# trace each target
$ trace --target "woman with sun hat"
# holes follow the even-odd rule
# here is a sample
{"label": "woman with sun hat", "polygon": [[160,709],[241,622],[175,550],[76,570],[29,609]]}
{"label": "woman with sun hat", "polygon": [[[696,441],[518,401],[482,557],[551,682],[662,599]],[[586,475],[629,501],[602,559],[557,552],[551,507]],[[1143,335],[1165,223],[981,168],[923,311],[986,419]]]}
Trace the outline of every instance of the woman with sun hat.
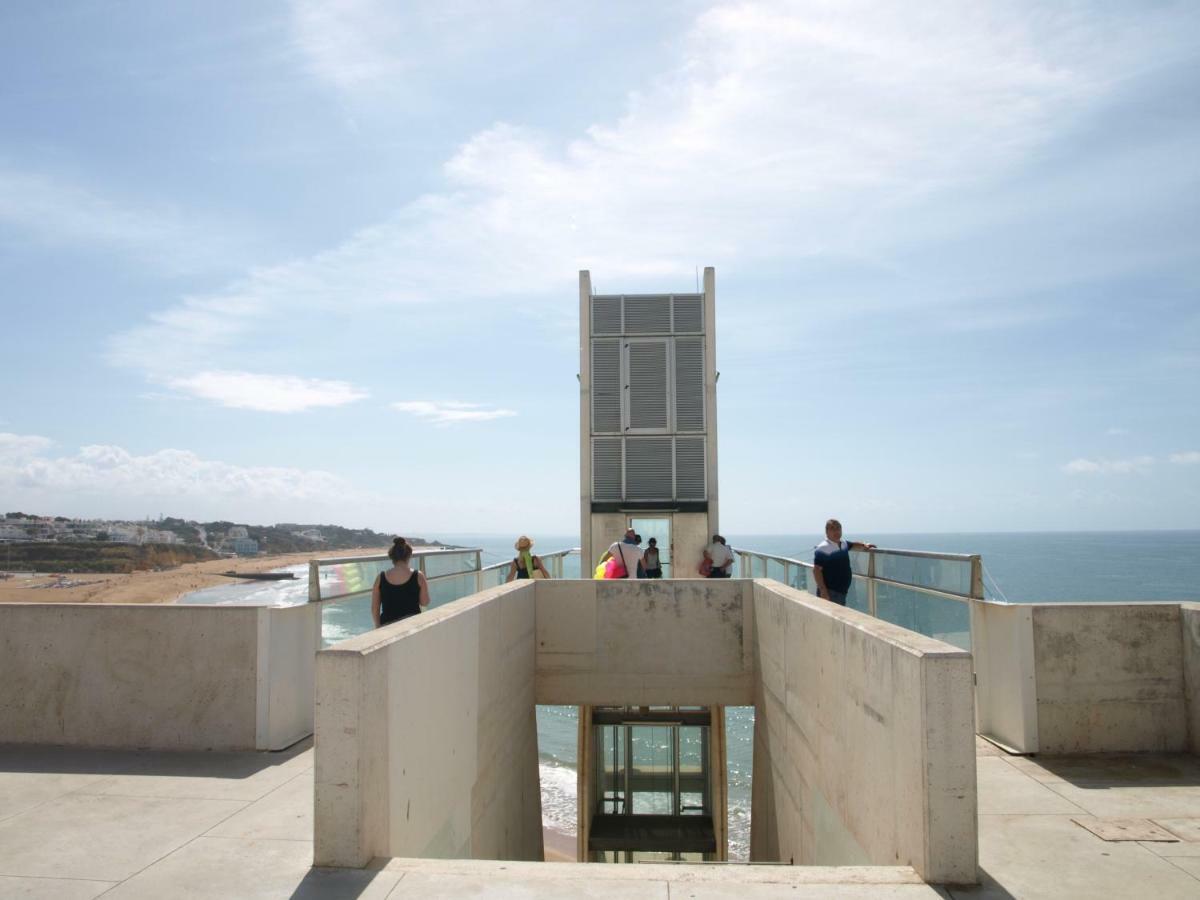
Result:
{"label": "woman with sun hat", "polygon": [[518,555],[511,562],[506,582],[521,579],[549,579],[550,577],[540,557],[531,553],[533,542],[529,537],[522,535],[514,545]]}

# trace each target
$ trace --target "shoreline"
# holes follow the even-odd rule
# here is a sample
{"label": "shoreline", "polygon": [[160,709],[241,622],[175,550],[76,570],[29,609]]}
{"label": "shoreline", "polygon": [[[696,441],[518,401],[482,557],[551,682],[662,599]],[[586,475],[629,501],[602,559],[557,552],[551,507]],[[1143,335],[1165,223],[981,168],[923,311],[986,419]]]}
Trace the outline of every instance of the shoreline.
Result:
{"label": "shoreline", "polygon": [[47,574],[0,580],[0,603],[112,603],[167,604],[192,591],[236,582],[220,573],[231,570],[261,572],[306,563],[312,559],[386,554],[386,548],[349,548],[246,558],[227,558],[187,564],[165,571],[142,570],[131,573],[71,573],[68,580],[79,583],[68,587],[50,587],[57,579]]}
{"label": "shoreline", "polygon": [[577,835],[567,833],[550,826],[543,825],[544,861],[550,863],[577,862]]}

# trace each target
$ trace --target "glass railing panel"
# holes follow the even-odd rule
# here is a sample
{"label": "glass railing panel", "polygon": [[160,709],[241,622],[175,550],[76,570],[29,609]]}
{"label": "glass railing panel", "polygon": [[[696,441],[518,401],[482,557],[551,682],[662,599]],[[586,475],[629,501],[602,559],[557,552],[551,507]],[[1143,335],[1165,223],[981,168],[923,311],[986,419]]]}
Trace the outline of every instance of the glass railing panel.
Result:
{"label": "glass railing panel", "polygon": [[773,558],[768,558],[766,561],[766,577],[785,583],[786,583],[786,566],[781,559]]}
{"label": "glass railing panel", "polygon": [[430,598],[430,609],[449,603],[476,592],[476,574],[472,572],[467,574],[440,578],[436,580],[428,580]]}
{"label": "glass railing panel", "polygon": [[853,574],[866,577],[869,573],[871,553],[862,551],[852,551],[850,554],[851,567]]}
{"label": "glass railing panel", "polygon": [[452,575],[476,570],[478,554],[476,550],[464,550],[462,551],[440,551],[422,554],[422,567],[427,577],[432,578],[445,575]]}
{"label": "glass railing panel", "polygon": [[970,650],[970,610],[967,602],[927,594],[917,591],[888,584],[876,584],[877,618],[946,642],[965,650]]}
{"label": "glass railing panel", "polygon": [[320,597],[325,598],[334,597],[370,591],[379,572],[391,568],[392,562],[386,558],[340,563],[321,566],[319,571],[320,577]]}
{"label": "glass railing panel", "polygon": [[[970,559],[942,559],[919,556],[906,556],[876,552],[875,557],[875,577],[965,596],[970,595],[972,563]],[[865,558],[869,554],[854,554]]]}
{"label": "glass railing panel", "polygon": [[322,645],[327,646],[374,629],[370,611],[370,592],[349,597],[337,602],[324,604],[322,608]]}
{"label": "glass railing panel", "polygon": [[506,564],[501,566],[488,568],[482,571],[481,576],[481,588],[484,589],[498,586],[504,583],[507,577],[509,571],[510,565]]}
{"label": "glass railing panel", "polygon": [[[846,607],[870,614],[868,593],[869,587],[867,580],[862,578],[856,578],[852,583],[846,597]],[[813,593],[816,593],[814,584]]]}
{"label": "glass railing panel", "polygon": [[811,569],[802,566],[794,565],[790,567],[790,574],[788,584],[795,589],[814,593],[815,585],[812,580]]}

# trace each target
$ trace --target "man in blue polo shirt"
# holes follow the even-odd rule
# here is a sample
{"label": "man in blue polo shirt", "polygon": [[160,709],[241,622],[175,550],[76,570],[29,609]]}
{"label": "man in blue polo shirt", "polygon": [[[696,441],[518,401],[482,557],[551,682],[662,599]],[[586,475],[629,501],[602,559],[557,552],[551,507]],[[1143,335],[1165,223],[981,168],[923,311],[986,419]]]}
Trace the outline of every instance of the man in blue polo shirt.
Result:
{"label": "man in blue polo shirt", "polygon": [[814,574],[818,589],[818,596],[845,607],[853,576],[849,554],[851,550],[870,550],[875,548],[874,544],[842,540],[842,525],[837,519],[829,519],[825,526],[826,539],[816,546],[814,552]]}

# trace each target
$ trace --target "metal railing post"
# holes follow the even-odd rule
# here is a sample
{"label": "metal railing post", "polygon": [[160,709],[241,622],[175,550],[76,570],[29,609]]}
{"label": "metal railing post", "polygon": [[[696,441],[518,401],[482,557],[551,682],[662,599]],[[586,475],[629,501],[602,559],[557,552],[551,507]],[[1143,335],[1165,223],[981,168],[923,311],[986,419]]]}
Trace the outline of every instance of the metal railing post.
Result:
{"label": "metal railing post", "polygon": [[877,586],[875,578],[875,552],[868,549],[868,613],[873,617],[877,617]]}
{"label": "metal railing post", "polygon": [[477,593],[483,589],[483,579],[482,568],[481,551],[476,551],[475,556],[475,592]]}
{"label": "metal railing post", "polygon": [[309,575],[308,596],[309,602],[319,602],[321,598],[320,593],[320,565],[318,560],[314,559],[309,561]]}
{"label": "metal railing post", "polygon": [[971,555],[971,577],[970,594],[971,598],[978,600],[984,600],[984,591],[981,556],[977,555]]}

